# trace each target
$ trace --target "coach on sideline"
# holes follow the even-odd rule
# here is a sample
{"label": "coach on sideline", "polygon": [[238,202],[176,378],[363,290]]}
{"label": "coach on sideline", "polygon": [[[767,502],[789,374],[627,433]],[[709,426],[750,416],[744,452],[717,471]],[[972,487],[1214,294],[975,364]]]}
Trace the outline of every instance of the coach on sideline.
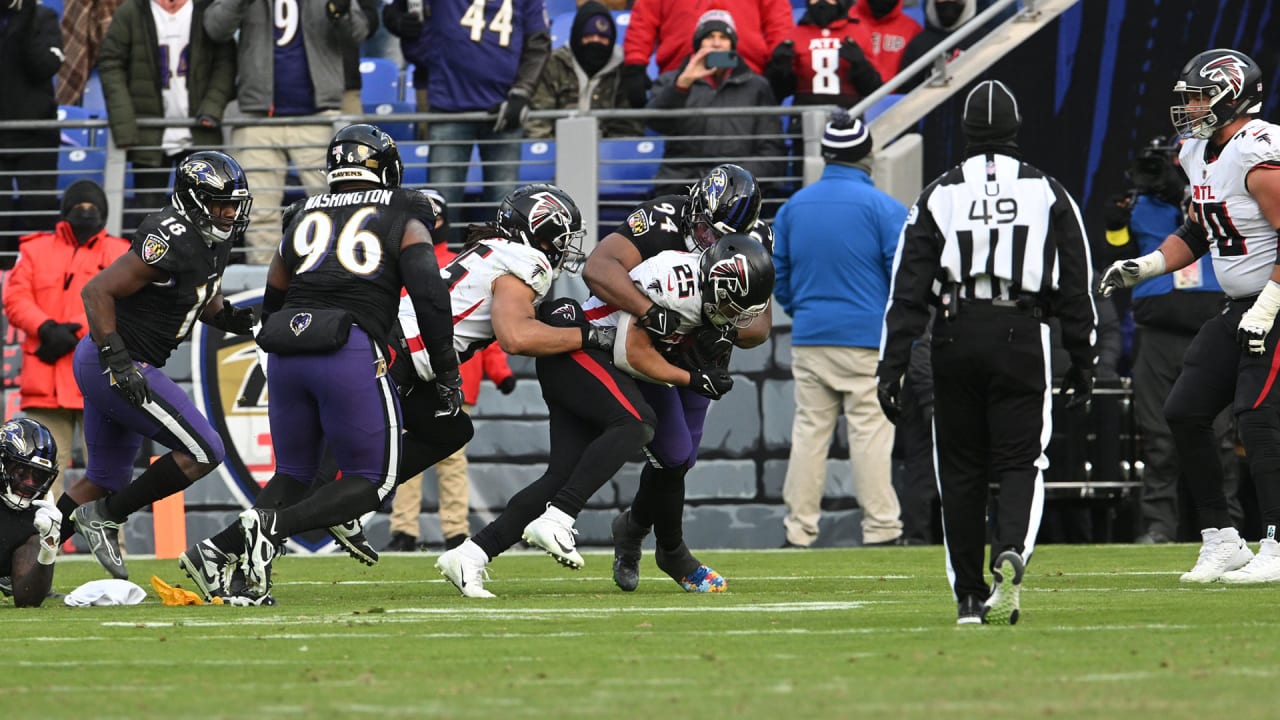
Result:
{"label": "coach on sideline", "polygon": [[[958,605],[958,624],[1016,623],[1019,613],[1019,593],[1024,567],[1033,550],[1043,508],[1043,471],[1048,464],[1044,451],[1050,437],[1052,390],[1048,317],[1058,316],[1071,364],[1063,383],[1069,409],[1088,405],[1096,356],[1096,315],[1090,293],[1092,284],[1089,248],[1076,203],[1056,180],[1021,159],[1016,139],[1021,120],[1016,98],[1002,82],[985,80],[966,96],[963,118],[967,158],[926,187],[909,212],[894,262],[894,275],[882,338],[877,381],[881,405],[891,420],[897,415],[900,381],[908,365],[911,343],[925,330],[930,302],[939,307],[932,343],[935,402],[934,428],[949,576]],[[989,478],[1000,484],[992,549],[992,585],[988,591],[982,569],[986,539]]]}

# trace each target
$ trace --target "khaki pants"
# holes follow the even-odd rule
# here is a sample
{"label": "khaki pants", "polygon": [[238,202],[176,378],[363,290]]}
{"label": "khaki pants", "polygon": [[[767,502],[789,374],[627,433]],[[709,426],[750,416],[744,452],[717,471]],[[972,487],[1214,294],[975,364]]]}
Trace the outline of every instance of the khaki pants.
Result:
{"label": "khaki pants", "polygon": [[[466,455],[466,445],[434,466],[438,480],[439,515],[443,537],[448,538],[460,535],[470,536],[469,517],[469,489],[468,466]],[[390,528],[393,533],[404,533],[415,537],[419,537],[419,515],[421,511],[422,486],[423,474],[419,474],[398,487],[392,505]],[[464,411],[469,414],[474,410],[474,405],[464,405]]]}
{"label": "khaki pants", "polygon": [[886,542],[900,537],[902,530],[899,502],[891,482],[891,452],[894,440],[893,428],[879,407],[876,392],[875,371],[878,359],[878,349],[826,346],[792,346],[796,412],[792,432],[792,446],[782,495],[789,511],[784,521],[787,538],[794,545],[809,546],[817,539],[830,441],[841,411],[846,419],[854,495],[863,511],[863,543]]}
{"label": "khaki pants", "polygon": [[[232,153],[244,170],[254,199],[249,228],[246,233],[246,264],[268,265],[281,240],[280,209],[288,166],[291,159],[307,195],[326,192],[326,151],[334,131],[333,124],[244,126],[235,128],[231,134]],[[338,115],[337,111],[325,111],[322,115]]]}
{"label": "khaki pants", "polygon": [[81,447],[84,445],[83,430],[83,410],[68,408],[23,408],[25,416],[42,424],[49,429],[56,443],[58,456],[59,473],[49,493],[49,497],[56,501],[61,494],[65,485],[64,478],[72,456],[73,434],[77,429]]}

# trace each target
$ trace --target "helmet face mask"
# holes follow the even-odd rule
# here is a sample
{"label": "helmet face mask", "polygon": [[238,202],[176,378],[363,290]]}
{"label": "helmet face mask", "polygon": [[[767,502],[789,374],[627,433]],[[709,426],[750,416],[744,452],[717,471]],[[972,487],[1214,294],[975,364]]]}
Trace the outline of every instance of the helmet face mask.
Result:
{"label": "helmet face mask", "polygon": [[1261,71],[1257,64],[1246,55],[1232,50],[1216,49],[1197,54],[1184,67],[1173,89],[1181,102],[1170,107],[1171,121],[1180,137],[1210,139],[1215,132],[1240,117],[1259,112],[1262,99]]}
{"label": "helmet face mask", "polygon": [[714,168],[690,190],[686,213],[687,242],[690,250],[695,252],[705,250],[727,234],[741,232],[749,232],[758,219],[761,203],[761,193],[753,175],[738,165],[724,164]]}
{"label": "helmet face mask", "polygon": [[58,474],[56,443],[47,428],[31,419],[21,418],[0,425],[0,501],[13,510],[23,510],[48,492]]}
{"label": "helmet face mask", "polygon": [[546,255],[556,275],[562,270],[572,273],[579,272],[585,258],[580,246],[585,235],[580,211],[569,195],[555,185],[536,183],[519,188],[504,199],[498,210],[496,226],[506,239],[538,249]]}
{"label": "helmet face mask", "polygon": [[173,198],[173,206],[191,221],[210,243],[225,242],[248,227],[252,198],[244,171],[230,155],[216,151],[200,151],[189,156],[176,168]]}
{"label": "helmet face mask", "polygon": [[748,235],[732,233],[720,239],[701,256],[699,270],[704,316],[709,323],[718,328],[734,327],[745,328],[768,310],[775,280],[775,271],[771,256],[761,243]]}
{"label": "helmet face mask", "polygon": [[329,145],[326,157],[327,181],[332,191],[337,184],[354,181],[369,182],[388,189],[399,188],[403,175],[403,167],[398,148],[393,138],[376,126],[369,124],[354,124],[343,128],[335,134]]}

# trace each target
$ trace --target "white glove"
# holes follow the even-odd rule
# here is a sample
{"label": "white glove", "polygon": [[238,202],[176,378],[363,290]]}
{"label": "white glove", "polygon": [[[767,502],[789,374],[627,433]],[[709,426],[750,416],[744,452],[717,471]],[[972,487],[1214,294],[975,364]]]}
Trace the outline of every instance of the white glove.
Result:
{"label": "white glove", "polygon": [[1099,289],[1103,297],[1110,297],[1114,289],[1131,287],[1146,279],[1164,274],[1166,270],[1166,263],[1164,254],[1157,250],[1135,259],[1117,261],[1107,268],[1101,279]]}
{"label": "white glove", "polygon": [[267,375],[267,368],[268,354],[261,346],[256,343],[256,339],[262,328],[261,320],[252,326],[251,331],[255,341],[254,346],[258,364],[262,371],[265,379]]}
{"label": "white glove", "polygon": [[46,497],[32,501],[32,506],[36,508],[33,525],[40,538],[40,548],[38,553],[37,562],[43,565],[50,565],[54,563],[59,549],[61,528],[63,517],[53,501]]}
{"label": "white glove", "polygon": [[1252,356],[1263,356],[1266,351],[1266,338],[1273,325],[1277,312],[1280,308],[1280,284],[1270,280],[1252,306],[1241,318],[1237,331],[1237,340],[1243,350]]}

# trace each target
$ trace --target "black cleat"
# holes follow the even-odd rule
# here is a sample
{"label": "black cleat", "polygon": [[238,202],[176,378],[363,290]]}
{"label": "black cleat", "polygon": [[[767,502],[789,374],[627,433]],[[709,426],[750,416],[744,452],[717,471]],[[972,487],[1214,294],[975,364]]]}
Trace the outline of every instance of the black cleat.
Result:
{"label": "black cleat", "polygon": [[636,591],[639,583],[639,565],[642,555],[642,542],[648,533],[647,529],[637,527],[630,521],[630,512],[626,511],[616,516],[612,523],[612,535],[615,553],[613,565],[613,578],[617,587],[626,592]]}

